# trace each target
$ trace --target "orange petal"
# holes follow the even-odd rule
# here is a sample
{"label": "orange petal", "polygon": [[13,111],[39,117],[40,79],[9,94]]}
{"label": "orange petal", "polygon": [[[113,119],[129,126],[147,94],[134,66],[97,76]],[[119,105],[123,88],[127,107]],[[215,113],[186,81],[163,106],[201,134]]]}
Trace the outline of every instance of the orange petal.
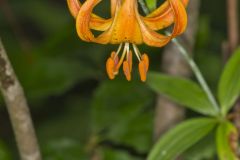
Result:
{"label": "orange petal", "polygon": [[[151,18],[155,17],[162,16],[165,14],[171,14],[171,17],[172,15],[174,19],[174,14],[171,10],[171,8],[168,1],[165,1],[165,2],[152,12],[145,17]],[[181,1],[186,8],[187,4],[188,6],[189,0],[181,0]]]}
{"label": "orange petal", "polygon": [[90,28],[94,30],[103,31],[105,31],[110,28],[110,27],[112,23],[112,18],[108,19],[105,19],[97,16],[93,14],[92,15],[92,16],[90,20]]}
{"label": "orange petal", "polygon": [[[145,23],[150,29],[155,30],[159,30],[167,27],[171,25],[174,21],[174,14],[170,6],[168,1],[167,1],[161,5],[161,6],[145,17],[143,17]],[[186,7],[188,4],[189,0],[181,0],[184,6]]]}
{"label": "orange petal", "polygon": [[101,0],[87,0],[82,6],[80,10],[79,11],[77,18],[76,23],[77,32],[80,38],[85,41],[95,41],[95,38],[93,34],[90,29],[90,24],[92,11],[93,9]]}
{"label": "orange petal", "polygon": [[[77,32],[79,36],[82,40],[90,42],[94,42],[102,44],[106,44],[110,42],[113,29],[113,25],[97,37],[95,37],[91,31],[90,24],[91,19],[91,15],[93,8],[102,0],[87,0],[82,6],[77,17],[76,24]],[[112,23],[114,23],[116,19],[117,18],[114,18]],[[116,10],[119,8],[119,5],[117,5],[116,8]],[[115,16],[118,12],[116,11],[115,14]]]}
{"label": "orange petal", "polygon": [[111,16],[114,16],[116,10],[117,2],[119,0],[111,0]]}
{"label": "orange petal", "polygon": [[175,16],[175,22],[174,29],[172,35],[173,37],[177,37],[175,36],[182,34],[185,30],[187,26],[187,19],[188,21],[186,10],[184,6],[180,0],[168,0],[171,6]]}
{"label": "orange petal", "polygon": [[[105,19],[94,14],[91,14],[90,24],[90,28],[95,30],[104,31],[108,29],[110,27],[111,23],[111,19]],[[72,15],[72,16],[76,18],[77,17],[81,7],[81,2],[78,0],[67,0],[67,2],[70,12]]]}
{"label": "orange petal", "polygon": [[139,14],[134,11],[137,9],[137,1],[135,0],[128,0],[120,1],[118,0],[119,6],[120,4],[120,9],[117,11],[115,11],[119,13],[115,16],[116,20],[114,24],[113,22],[113,27],[112,25],[114,31],[112,35],[111,42],[113,44],[118,44],[122,42],[129,42],[133,43],[138,44],[142,43],[142,39],[140,27],[136,18],[136,14]]}
{"label": "orange petal", "polygon": [[139,72],[141,81],[145,82],[147,78],[147,73],[146,66],[144,61],[140,61],[139,64],[138,68],[139,66]]}
{"label": "orange petal", "polygon": [[175,23],[173,31],[171,35],[170,36],[166,36],[158,33],[152,30],[145,25],[142,18],[138,14],[138,20],[141,27],[141,30],[143,34],[143,40],[146,44],[150,46],[161,47],[165,45],[174,37],[180,34],[186,29],[187,21],[187,16],[185,8],[180,0],[168,0],[175,17]]}
{"label": "orange petal", "polygon": [[109,58],[108,59],[106,63],[106,69],[109,79],[114,79],[115,77],[115,72],[114,74],[115,70],[115,65],[114,61],[111,57]]}
{"label": "orange petal", "polygon": [[124,61],[123,64],[123,70],[126,78],[129,82],[131,79],[131,75],[129,63],[126,61]]}
{"label": "orange petal", "polygon": [[79,0],[67,0],[67,2],[70,12],[71,13],[73,17],[77,17],[79,11],[81,6],[81,2],[80,4]]}
{"label": "orange petal", "polygon": [[117,66],[117,65],[119,61],[119,57],[117,56],[115,51],[114,50],[111,54],[111,57],[114,61],[115,66]]}

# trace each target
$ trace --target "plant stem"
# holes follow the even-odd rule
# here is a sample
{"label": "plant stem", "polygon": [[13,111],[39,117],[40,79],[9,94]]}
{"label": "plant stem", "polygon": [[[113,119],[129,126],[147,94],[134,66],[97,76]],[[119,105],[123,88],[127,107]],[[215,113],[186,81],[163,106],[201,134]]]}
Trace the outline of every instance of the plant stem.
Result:
{"label": "plant stem", "polygon": [[194,61],[189,55],[189,54],[185,48],[180,44],[176,38],[172,39],[172,41],[178,48],[180,52],[186,60],[191,68],[197,79],[202,88],[206,94],[208,98],[212,104],[215,110],[219,113],[220,113],[219,107],[217,102],[208,86],[201,72],[198,67]]}
{"label": "plant stem", "polygon": [[[180,44],[176,38],[175,37],[172,41],[178,48],[180,52],[186,60],[194,73],[199,83],[206,94],[209,100],[212,104],[215,110],[219,113],[220,113],[220,108],[217,102],[206,82],[201,72],[198,67],[194,61],[189,55],[189,54],[185,48]],[[146,15],[147,14],[149,13],[149,10],[144,1],[145,0],[139,0],[139,2],[142,8]],[[168,31],[167,34],[168,35],[169,35]]]}
{"label": "plant stem", "polygon": [[228,29],[228,39],[229,51],[228,55],[229,54],[227,58],[230,57],[230,56],[237,47],[238,46],[239,38],[239,34],[238,27],[239,29],[238,18],[238,1],[236,0],[227,0],[227,11]]}

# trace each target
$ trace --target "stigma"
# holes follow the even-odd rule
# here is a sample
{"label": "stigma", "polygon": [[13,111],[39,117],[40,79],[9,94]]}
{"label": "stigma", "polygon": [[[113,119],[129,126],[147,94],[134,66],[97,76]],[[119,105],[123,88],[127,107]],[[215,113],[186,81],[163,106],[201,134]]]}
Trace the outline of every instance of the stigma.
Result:
{"label": "stigma", "polygon": [[[107,60],[106,65],[106,69],[108,76],[110,79],[114,79],[119,72],[120,67],[122,66],[124,74],[127,80],[129,81],[131,80],[132,66],[132,61],[133,53],[135,54],[137,58],[139,63],[138,65],[139,73],[141,81],[145,82],[147,78],[147,74],[149,66],[149,59],[146,53],[142,54],[141,54],[139,50],[135,44],[134,43],[124,42],[126,43],[121,43],[118,48],[117,51],[113,51],[110,56]],[[121,56],[119,56],[120,54],[121,52]]]}

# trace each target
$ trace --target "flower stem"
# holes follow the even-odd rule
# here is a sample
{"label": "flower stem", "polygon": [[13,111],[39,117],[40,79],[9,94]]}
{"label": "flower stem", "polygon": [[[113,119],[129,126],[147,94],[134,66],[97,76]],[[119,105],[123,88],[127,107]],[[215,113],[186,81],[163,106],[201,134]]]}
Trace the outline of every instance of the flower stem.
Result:
{"label": "flower stem", "polygon": [[212,104],[215,110],[219,113],[220,113],[219,106],[217,102],[216,101],[215,97],[213,95],[202,74],[198,67],[194,61],[189,55],[189,54],[185,48],[180,44],[176,38],[175,38],[173,39],[172,40],[172,41],[178,48],[180,52],[186,60],[194,73],[199,83],[206,94],[208,98]]}
{"label": "flower stem", "polygon": [[[178,48],[180,52],[186,60],[194,73],[199,83],[207,96],[213,107],[216,111],[216,112],[220,114],[220,108],[217,102],[205,80],[200,70],[194,61],[189,55],[189,54],[185,48],[180,44],[176,38],[175,37],[172,41]],[[145,0],[139,0],[139,4],[140,4],[145,14],[148,14],[149,12],[149,10],[144,1]],[[167,35],[171,35],[168,33],[167,31]]]}

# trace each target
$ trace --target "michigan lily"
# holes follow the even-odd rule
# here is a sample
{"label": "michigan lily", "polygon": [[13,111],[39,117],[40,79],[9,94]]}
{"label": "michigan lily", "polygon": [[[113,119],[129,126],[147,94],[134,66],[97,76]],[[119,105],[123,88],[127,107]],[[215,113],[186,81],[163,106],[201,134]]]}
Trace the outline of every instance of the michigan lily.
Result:
{"label": "michigan lily", "polygon": [[[119,44],[119,48],[115,51],[112,52],[106,63],[106,67],[107,73],[110,79],[114,79],[118,72],[120,67],[123,66],[123,70],[127,80],[131,80],[132,64],[132,54],[135,54],[139,62],[138,66],[141,80],[144,81],[146,80],[149,63],[149,59],[146,53],[141,54],[137,46],[143,43],[150,46],[157,47],[161,47],[165,45],[173,38],[183,33],[186,28],[187,22],[187,16],[185,7],[187,6],[189,0],[167,0],[160,6],[149,14],[145,16],[140,15],[139,13],[137,0],[111,0],[111,17],[107,19],[101,17],[93,13],[93,10],[102,0],[86,0],[83,4],[78,0],[67,0],[71,15],[76,18],[76,27],[78,35],[83,41],[92,42],[102,44]],[[160,34],[157,31],[171,26],[173,24],[173,32],[169,35]],[[92,29],[103,32],[97,36],[93,34]],[[121,56],[118,55],[122,52]]]}

